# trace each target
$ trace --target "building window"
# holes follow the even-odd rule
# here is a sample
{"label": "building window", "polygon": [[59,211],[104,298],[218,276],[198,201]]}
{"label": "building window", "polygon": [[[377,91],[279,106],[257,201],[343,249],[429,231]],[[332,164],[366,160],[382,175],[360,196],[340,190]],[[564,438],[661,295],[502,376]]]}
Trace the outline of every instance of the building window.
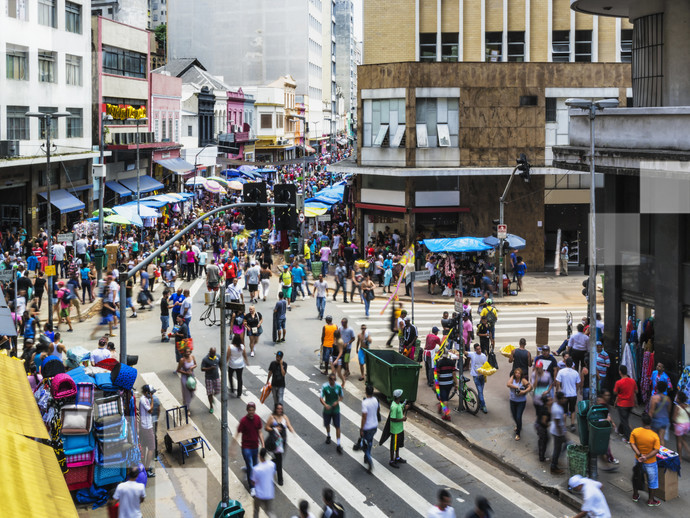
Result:
{"label": "building window", "polygon": [[189,137],[193,137],[193,127],[192,125],[188,125],[187,128],[187,136]]}
{"label": "building window", "polygon": [[80,34],[82,33],[82,17],[81,12],[82,6],[73,2],[65,1],[65,30],[69,32]]}
{"label": "building window", "polygon": [[39,24],[55,28],[57,27],[56,4],[56,0],[38,0],[38,20]]}
{"label": "building window", "polygon": [[442,50],[441,61],[446,62],[458,62],[458,33],[442,33]]}
{"label": "building window", "polygon": [[577,30],[575,33],[575,62],[592,62],[592,30]]}
{"label": "building window", "polygon": [[39,82],[45,82],[54,83],[56,82],[55,67],[55,53],[46,51],[39,50],[38,55],[38,62]]}
{"label": "building window", "polygon": [[29,80],[28,61],[28,48],[8,45],[6,47],[6,75],[7,79],[24,80]]}
{"label": "building window", "polygon": [[278,112],[277,114],[276,112],[276,128],[279,129],[283,129],[284,127],[284,116],[282,112]]}
{"label": "building window", "polygon": [[502,32],[498,31],[494,32],[485,32],[485,42],[486,62],[497,62],[501,61],[502,51]]}
{"label": "building window", "polygon": [[177,118],[175,118],[174,125],[174,142],[179,142],[179,119]]}
{"label": "building window", "polygon": [[[459,104],[457,98],[417,98],[416,103],[417,147],[458,147],[459,117]],[[426,139],[419,137],[425,135]]]}
{"label": "building window", "polygon": [[272,114],[261,114],[260,120],[261,122],[261,129],[272,129]]}
{"label": "building window", "polygon": [[171,141],[173,136],[173,121],[172,116],[169,120],[168,118],[168,140]]}
{"label": "building window", "polygon": [[[39,118],[39,139],[46,139],[46,122],[44,118]],[[51,119],[51,128],[50,137],[54,139],[58,137],[58,119]],[[47,107],[39,107],[39,112],[44,113],[52,114],[58,112],[57,108]]]}
{"label": "building window", "polygon": [[432,62],[436,61],[436,33],[420,33],[420,50],[419,54],[421,62]]}
{"label": "building window", "polygon": [[553,31],[552,36],[552,62],[570,62],[570,35],[569,31]]}
{"label": "building window", "polygon": [[129,77],[142,78],[146,77],[147,66],[146,64],[147,58],[146,54],[135,52],[113,47],[103,46],[103,72],[105,73]]}
{"label": "building window", "polygon": [[405,99],[367,99],[363,101],[363,146],[368,147],[378,147],[382,146],[395,147],[404,146],[403,139],[405,135]]}
{"label": "building window", "polygon": [[156,118],[154,120],[153,130],[154,128],[154,137],[156,142],[159,142],[159,137],[160,133],[159,126],[159,120],[160,119]]}
{"label": "building window", "polygon": [[66,69],[65,67],[66,79],[67,85],[82,86],[82,57],[73,55],[66,54],[65,59]]}
{"label": "building window", "polygon": [[525,54],[525,35],[524,31],[510,31],[508,34],[508,62],[523,62]]}
{"label": "building window", "polygon": [[632,54],[632,77],[633,97],[637,107],[654,107],[662,105],[663,70],[663,43],[664,39],[663,26],[663,14],[655,14],[637,18],[634,23],[635,24]]}
{"label": "building window", "polygon": [[25,106],[7,106],[7,138],[10,140],[29,140],[29,123],[28,118],[24,115],[29,111],[29,107]]}
{"label": "building window", "polygon": [[633,29],[621,29],[620,43],[621,63],[632,63],[632,49]]}
{"label": "building window", "polygon": [[83,109],[79,108],[67,108],[67,111],[72,115],[66,118],[67,130],[67,138],[79,138],[83,137]]}
{"label": "building window", "polygon": [[28,10],[26,5],[28,0],[7,0],[7,14],[9,17],[24,21],[28,21]]}
{"label": "building window", "polygon": [[162,141],[166,141],[167,139],[167,128],[166,119],[164,116],[162,119]]}
{"label": "building window", "polygon": [[551,97],[546,97],[545,100],[545,119],[547,123],[552,122],[557,122],[557,98]]}

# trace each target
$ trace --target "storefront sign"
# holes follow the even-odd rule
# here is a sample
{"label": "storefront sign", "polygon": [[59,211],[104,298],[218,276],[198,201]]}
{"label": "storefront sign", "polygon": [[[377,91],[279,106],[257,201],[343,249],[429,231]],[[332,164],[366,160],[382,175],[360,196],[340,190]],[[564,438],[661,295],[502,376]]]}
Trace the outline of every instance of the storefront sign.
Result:
{"label": "storefront sign", "polygon": [[147,117],[146,107],[141,105],[138,109],[130,105],[114,105],[106,103],[105,106],[105,113],[118,120],[133,119],[142,119]]}
{"label": "storefront sign", "polygon": [[74,241],[74,233],[63,233],[57,235],[57,242],[70,242]]}
{"label": "storefront sign", "polygon": [[13,276],[14,270],[10,269],[11,270],[0,270],[0,282],[10,282],[13,280]]}
{"label": "storefront sign", "polygon": [[330,222],[331,220],[331,214],[323,214],[325,215],[316,216],[317,223],[318,222]]}
{"label": "storefront sign", "polygon": [[463,291],[460,289],[455,289],[454,292],[455,296],[454,307],[455,312],[460,313],[462,313],[463,309]]}

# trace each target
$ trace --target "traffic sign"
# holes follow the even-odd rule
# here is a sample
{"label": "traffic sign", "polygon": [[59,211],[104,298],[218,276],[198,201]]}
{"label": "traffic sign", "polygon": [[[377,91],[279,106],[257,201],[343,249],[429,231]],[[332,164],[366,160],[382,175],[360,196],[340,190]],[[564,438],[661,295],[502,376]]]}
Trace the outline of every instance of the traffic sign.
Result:
{"label": "traffic sign", "polygon": [[7,270],[0,270],[0,282],[11,282],[13,279],[13,275],[14,271],[11,269]]}
{"label": "traffic sign", "polygon": [[422,271],[417,271],[408,273],[406,277],[406,282],[410,282],[412,275],[414,275],[413,279],[411,280],[416,281],[421,281],[428,280],[430,277],[430,273],[427,269]]}
{"label": "traffic sign", "polygon": [[299,221],[300,223],[304,223],[305,219],[305,214],[302,212],[300,212],[298,216]]}
{"label": "traffic sign", "polygon": [[463,291],[460,289],[455,288],[454,293],[454,308],[455,312],[460,313],[462,313],[463,309]]}
{"label": "traffic sign", "polygon": [[505,224],[501,224],[497,225],[497,237],[500,239],[506,239],[507,237],[507,225]]}
{"label": "traffic sign", "polygon": [[317,222],[330,222],[331,220],[331,214],[324,214],[316,217]]}
{"label": "traffic sign", "polygon": [[46,265],[45,268],[45,274],[48,276],[55,276],[56,274],[56,269],[55,265]]}
{"label": "traffic sign", "polygon": [[60,234],[57,234],[57,242],[72,242],[74,239],[74,233],[64,233]]}

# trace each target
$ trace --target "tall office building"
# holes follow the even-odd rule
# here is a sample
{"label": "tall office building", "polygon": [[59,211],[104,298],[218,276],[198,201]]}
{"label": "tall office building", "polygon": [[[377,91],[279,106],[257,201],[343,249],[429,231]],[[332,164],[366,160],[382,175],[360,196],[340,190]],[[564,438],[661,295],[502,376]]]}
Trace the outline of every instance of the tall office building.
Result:
{"label": "tall office building", "polygon": [[627,20],[581,13],[570,9],[571,0],[364,0],[364,64],[413,61],[568,62],[630,62],[632,49],[632,26]]}
{"label": "tall office building", "polygon": [[195,57],[230,84],[249,86],[265,85],[283,76],[290,75],[297,83],[296,95],[308,96],[310,141],[315,144],[331,131],[324,123],[323,110],[323,72],[331,67],[323,58],[323,45],[330,46],[330,41],[324,42],[323,24],[332,22],[323,18],[323,3],[332,0],[235,0],[230,10],[227,4],[213,0],[196,0],[192,2],[177,0],[168,2],[168,55],[170,59]]}
{"label": "tall office building", "polygon": [[355,62],[356,48],[356,44],[354,30],[354,4],[353,0],[337,0],[335,6],[336,30],[335,34],[336,44],[336,83],[342,90],[344,101],[344,109],[345,113],[350,113],[351,107],[356,106],[356,66]]}

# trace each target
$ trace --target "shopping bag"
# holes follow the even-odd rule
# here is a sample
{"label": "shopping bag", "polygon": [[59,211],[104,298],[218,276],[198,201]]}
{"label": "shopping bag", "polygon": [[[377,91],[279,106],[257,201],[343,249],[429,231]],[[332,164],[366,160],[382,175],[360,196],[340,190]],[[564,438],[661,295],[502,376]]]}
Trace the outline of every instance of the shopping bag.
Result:
{"label": "shopping bag", "polygon": [[493,375],[496,371],[498,369],[494,368],[487,360],[481,367],[477,369],[477,371],[480,375],[487,376],[487,377]]}
{"label": "shopping bag", "polygon": [[511,354],[512,351],[517,348],[517,347],[511,344],[509,344],[500,349],[500,353],[506,358],[510,358]]}
{"label": "shopping bag", "polygon": [[272,384],[268,383],[262,387],[260,395],[260,402],[263,403],[265,402],[271,392],[272,388]]}

